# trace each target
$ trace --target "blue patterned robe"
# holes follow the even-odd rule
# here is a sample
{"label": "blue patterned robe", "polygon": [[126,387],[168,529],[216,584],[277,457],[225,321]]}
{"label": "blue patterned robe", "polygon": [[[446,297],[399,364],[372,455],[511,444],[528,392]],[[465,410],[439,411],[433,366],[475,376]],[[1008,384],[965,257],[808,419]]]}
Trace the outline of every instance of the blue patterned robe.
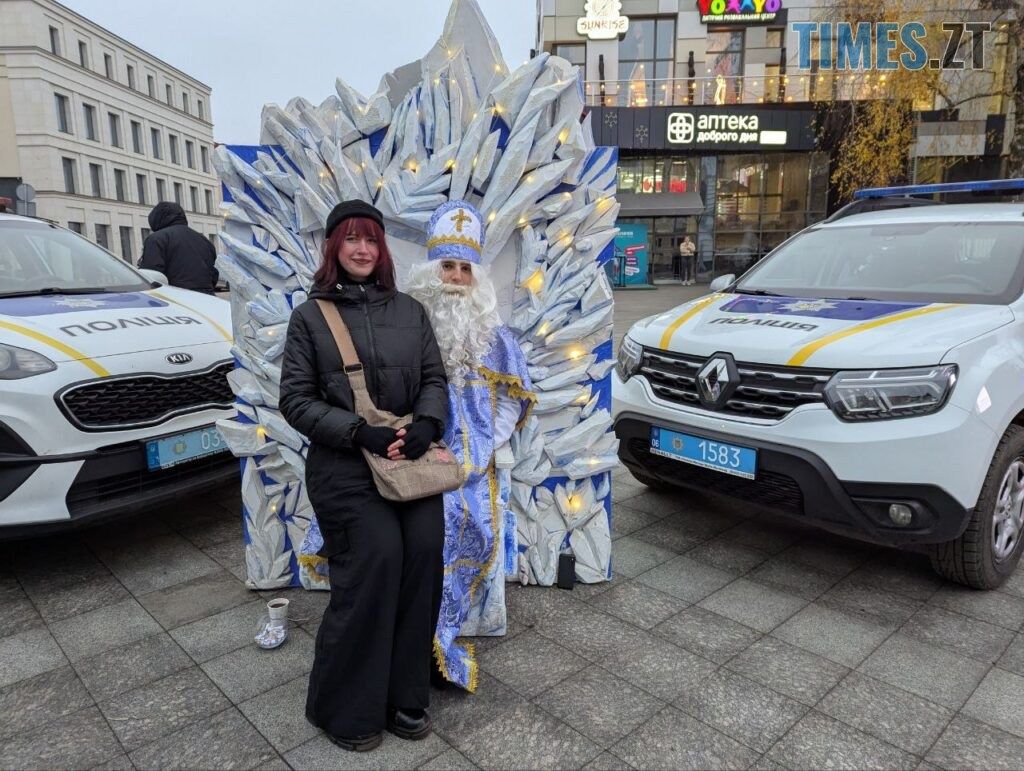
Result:
{"label": "blue patterned robe", "polygon": [[504,632],[504,584],[506,572],[515,572],[516,528],[514,515],[508,510],[509,474],[495,467],[495,423],[500,393],[519,402],[519,426],[524,422],[535,400],[524,355],[512,331],[503,325],[495,330],[495,338],[478,371],[468,376],[462,390],[449,385],[450,417],[444,440],[463,464],[467,479],[462,488],[444,495],[446,526],[444,553],[445,573],[441,609],[435,637],[435,656],[446,679],[472,692],[476,688],[478,673],[473,645],[456,641],[465,626],[471,634],[500,634]]}

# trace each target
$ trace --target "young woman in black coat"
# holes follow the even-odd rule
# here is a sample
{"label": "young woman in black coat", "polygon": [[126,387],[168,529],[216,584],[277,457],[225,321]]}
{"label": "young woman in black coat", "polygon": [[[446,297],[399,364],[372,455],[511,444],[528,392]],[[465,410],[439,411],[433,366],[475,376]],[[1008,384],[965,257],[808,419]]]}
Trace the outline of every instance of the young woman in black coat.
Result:
{"label": "young woman in black coat", "polygon": [[[432,441],[442,436],[447,417],[447,382],[442,359],[426,313],[417,301],[395,290],[394,268],[385,240],[382,214],[367,203],[352,201],[337,205],[326,222],[324,256],[308,301],[293,309],[283,359],[279,404],[286,421],[310,440],[306,464],[306,489],[324,537],[323,555],[328,559],[331,596],[318,633],[306,707],[307,719],[324,730],[337,746],[360,752],[378,747],[384,728],[405,739],[424,739],[431,731],[428,707],[434,636],[443,578],[444,513],[441,495],[406,503],[394,503],[379,496],[361,447],[388,458],[420,458]],[[334,339],[317,304],[317,298],[334,302],[351,334],[373,400],[379,409],[414,417],[410,425],[401,430],[369,425],[355,413],[352,392]]]}

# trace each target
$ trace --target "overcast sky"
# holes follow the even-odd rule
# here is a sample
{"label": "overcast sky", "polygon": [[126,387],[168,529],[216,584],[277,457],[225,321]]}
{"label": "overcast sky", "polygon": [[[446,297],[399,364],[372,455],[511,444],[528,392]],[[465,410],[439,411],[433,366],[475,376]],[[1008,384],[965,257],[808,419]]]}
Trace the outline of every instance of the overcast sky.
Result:
{"label": "overcast sky", "polygon": [[[440,37],[450,0],[182,0],[156,3],[152,0],[60,0],[66,6],[212,87],[214,137],[219,143],[254,144],[258,141],[260,110],[265,103],[285,104],[291,97],[302,96],[317,104],[334,92],[335,77],[341,77],[366,96],[374,91],[382,74],[424,55]],[[513,69],[526,60],[535,41],[536,0],[477,0],[499,41],[507,64]]]}

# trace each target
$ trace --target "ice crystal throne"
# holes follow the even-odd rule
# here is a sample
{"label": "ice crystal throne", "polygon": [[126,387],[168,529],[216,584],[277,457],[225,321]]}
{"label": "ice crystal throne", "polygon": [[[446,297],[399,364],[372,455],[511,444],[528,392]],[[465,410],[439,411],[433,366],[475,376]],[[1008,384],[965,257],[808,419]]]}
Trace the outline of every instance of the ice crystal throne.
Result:
{"label": "ice crystal throne", "polygon": [[290,310],[305,300],[320,256],[325,218],[337,201],[360,198],[382,210],[401,288],[409,266],[425,258],[425,226],[433,210],[449,199],[465,198],[481,210],[488,222],[485,259],[498,290],[501,316],[516,332],[526,355],[539,400],[529,421],[511,442],[515,457],[509,503],[516,516],[520,569],[530,583],[553,584],[561,551],[575,554],[577,579],[592,583],[610,578],[610,470],[618,463],[609,410],[613,297],[603,266],[612,254],[618,204],[614,200],[617,148],[595,148],[589,115],[585,116],[580,73],[563,59],[540,54],[511,73],[475,0],[454,0],[440,40],[425,57],[384,76],[376,94],[366,99],[339,79],[334,94],[317,106],[301,98],[263,108],[260,147],[219,146],[213,160],[226,192],[217,268],[230,283],[236,369],[228,376],[236,399],[237,417],[218,423],[234,454],[242,459],[242,493],[248,586],[263,589],[298,585],[327,589],[322,578],[300,567],[296,557],[313,513],[303,486],[306,439],[288,426],[278,411],[280,364]]}

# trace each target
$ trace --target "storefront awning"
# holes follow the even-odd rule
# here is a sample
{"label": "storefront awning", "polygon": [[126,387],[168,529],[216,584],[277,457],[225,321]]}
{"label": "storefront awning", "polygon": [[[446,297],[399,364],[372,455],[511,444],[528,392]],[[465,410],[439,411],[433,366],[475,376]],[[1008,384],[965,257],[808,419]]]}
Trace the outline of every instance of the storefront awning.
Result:
{"label": "storefront awning", "polygon": [[690,216],[704,214],[704,205],[698,192],[650,194],[641,194],[621,192],[616,194],[616,200],[621,204],[620,217]]}

